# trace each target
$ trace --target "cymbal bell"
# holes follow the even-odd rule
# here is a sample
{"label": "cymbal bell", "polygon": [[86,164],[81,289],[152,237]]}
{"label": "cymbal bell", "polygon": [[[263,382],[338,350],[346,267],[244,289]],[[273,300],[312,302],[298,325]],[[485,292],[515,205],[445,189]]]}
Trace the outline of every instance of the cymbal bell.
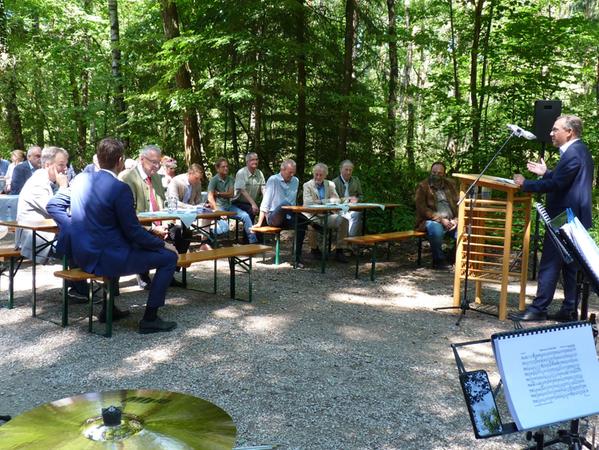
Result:
{"label": "cymbal bell", "polygon": [[150,390],[118,390],[84,394],[47,403],[22,414],[0,427],[0,441],[2,449],[58,449],[63,450],[116,448],[126,450],[141,449],[145,450],[232,449],[235,443],[236,429],[231,417],[222,409],[203,399],[180,393]]}

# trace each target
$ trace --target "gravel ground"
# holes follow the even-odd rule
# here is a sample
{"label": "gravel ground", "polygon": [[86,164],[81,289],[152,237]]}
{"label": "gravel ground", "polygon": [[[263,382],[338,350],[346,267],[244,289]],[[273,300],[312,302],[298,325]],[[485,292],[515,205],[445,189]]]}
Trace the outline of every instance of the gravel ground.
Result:
{"label": "gravel ground", "polygon": [[[475,440],[461,392],[450,344],[489,337],[492,333],[512,329],[512,322],[500,322],[495,318],[470,311],[456,328],[456,313],[432,309],[452,305],[453,272],[431,271],[427,253],[422,268],[416,268],[413,242],[394,250],[391,261],[378,264],[376,283],[369,282],[365,264],[359,281],[353,279],[353,266],[330,262],[326,275],[320,274],[318,263],[313,261],[303,270],[293,270],[287,262],[278,266],[255,259],[253,304],[228,300],[228,264],[220,262],[218,295],[171,288],[162,316],[179,323],[175,332],[152,335],[138,335],[135,330],[147,296],[129,278],[118,303],[132,309],[131,319],[116,323],[112,339],[86,333],[84,306],[71,306],[70,326],[64,329],[48,320],[59,321],[60,283],[51,274],[56,267],[40,267],[38,283],[39,318],[31,318],[30,268],[22,268],[16,279],[16,306],[14,310],[0,309],[0,414],[17,415],[42,403],[86,392],[143,388],[184,392],[209,400],[230,413],[237,427],[237,446],[277,444],[284,449],[517,449],[527,444],[522,433],[484,440]],[[487,368],[493,384],[498,380],[489,344],[462,350],[467,369]],[[207,263],[190,271],[192,287],[210,290],[212,264]],[[490,285],[484,292],[486,304],[495,306],[499,292]],[[247,295],[245,278],[239,278],[237,295]],[[516,285],[511,287],[510,306],[517,307]],[[1,302],[6,304],[6,279],[2,280]],[[531,299],[536,285],[532,281],[526,292]],[[503,419],[510,419],[500,398]],[[592,295],[592,309],[596,310],[597,298]],[[288,261],[290,256],[284,252],[281,260]]]}

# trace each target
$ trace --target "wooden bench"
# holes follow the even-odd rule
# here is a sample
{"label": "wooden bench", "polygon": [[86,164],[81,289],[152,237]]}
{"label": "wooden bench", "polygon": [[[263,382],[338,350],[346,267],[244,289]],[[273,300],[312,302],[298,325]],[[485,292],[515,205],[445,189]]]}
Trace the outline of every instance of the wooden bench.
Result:
{"label": "wooden bench", "polygon": [[274,264],[279,266],[280,258],[280,234],[283,228],[271,226],[265,226],[257,227],[255,226],[251,229],[256,233],[260,233],[266,235],[273,235],[275,242],[275,259]]}
{"label": "wooden bench", "polygon": [[74,268],[54,272],[54,276],[63,279],[63,291],[62,306],[63,310],[62,315],[62,327],[68,326],[68,295],[66,281],[79,282],[84,281],[88,282],[89,287],[88,292],[88,302],[89,306],[88,319],[88,330],[93,333],[93,305],[94,283],[103,283],[103,303],[106,313],[106,320],[104,336],[108,337],[112,337],[112,314],[116,287],[115,283],[117,278],[107,278],[86,272],[78,268]]}
{"label": "wooden bench", "polygon": [[[8,261],[8,272],[6,275],[9,281],[8,288],[8,301],[7,308],[12,310],[14,302],[14,278],[23,260],[20,250],[11,248],[2,248],[0,251],[0,259],[4,262]],[[3,263],[0,269],[0,275],[4,275],[6,268]]]}
{"label": "wooden bench", "polygon": [[249,293],[249,302],[252,302],[252,257],[256,255],[264,253],[272,249],[270,246],[255,244],[249,244],[230,247],[223,247],[215,249],[196,252],[179,255],[178,264],[182,269],[182,281],[185,287],[187,284],[187,278],[186,269],[195,263],[207,261],[215,261],[214,274],[214,288],[213,293],[216,293],[217,287],[216,261],[225,258],[229,260],[230,274],[230,298],[237,300],[242,300],[235,297],[235,279],[236,267],[241,268],[241,272],[248,273]]}
{"label": "wooden bench", "polygon": [[[350,237],[344,239],[345,241],[354,246],[361,247],[372,247],[371,256],[371,263],[370,278],[372,282],[374,280],[376,261],[376,251],[377,245],[384,243],[388,244],[387,251],[387,255],[389,258],[389,247],[390,243],[414,238],[418,238],[418,266],[421,262],[421,249],[422,239],[427,237],[425,232],[413,230],[408,230],[406,231],[400,231],[384,233]],[[355,278],[358,279],[358,272],[361,249],[356,254]]]}

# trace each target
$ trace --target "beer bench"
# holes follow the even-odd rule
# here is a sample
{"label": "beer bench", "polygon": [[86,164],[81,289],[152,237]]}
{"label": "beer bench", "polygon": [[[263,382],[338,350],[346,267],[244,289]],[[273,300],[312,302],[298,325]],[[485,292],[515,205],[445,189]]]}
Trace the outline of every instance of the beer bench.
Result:
{"label": "beer bench", "polygon": [[389,258],[390,244],[392,243],[414,238],[418,238],[418,255],[417,264],[421,265],[422,243],[422,239],[426,237],[426,233],[414,230],[408,230],[406,231],[399,231],[350,237],[343,239],[348,243],[358,248],[358,252],[356,252],[355,278],[358,279],[359,267],[359,261],[362,247],[372,247],[371,254],[371,259],[370,280],[374,281],[375,276],[376,256],[376,250],[378,245],[387,243],[387,259]]}
{"label": "beer bench", "polygon": [[182,282],[186,288],[187,282],[187,276],[186,269],[195,263],[207,261],[215,261],[214,276],[214,286],[213,293],[216,293],[217,287],[217,283],[216,260],[227,258],[229,260],[230,276],[230,298],[236,300],[247,301],[235,297],[235,275],[237,271],[248,274],[248,289],[249,295],[248,302],[252,302],[252,257],[256,255],[264,253],[272,249],[270,246],[255,244],[249,244],[230,247],[223,247],[215,249],[183,254],[179,256],[177,265],[182,268]]}
{"label": "beer bench", "polygon": [[54,272],[54,276],[63,280],[62,299],[63,305],[62,320],[61,325],[64,327],[68,325],[68,298],[66,281],[77,282],[86,281],[88,284],[88,303],[89,307],[88,316],[88,328],[89,332],[93,332],[93,305],[94,283],[103,283],[103,303],[106,313],[106,320],[104,336],[111,337],[112,333],[112,313],[114,305],[114,300],[116,288],[115,283],[118,278],[109,278],[86,272],[78,268],[73,268]]}
{"label": "beer bench", "polygon": [[[12,310],[14,299],[14,278],[23,260],[23,258],[19,250],[11,248],[2,248],[0,251],[0,259],[4,262],[0,268],[0,276],[4,275],[8,277],[8,301],[7,308]],[[8,259],[8,269],[4,264]],[[7,274],[3,273],[8,270]]]}
{"label": "beer bench", "polygon": [[261,226],[259,227],[255,226],[251,229],[256,233],[260,233],[264,235],[273,235],[275,243],[275,257],[274,264],[279,266],[280,258],[280,234],[283,228],[271,226]]}

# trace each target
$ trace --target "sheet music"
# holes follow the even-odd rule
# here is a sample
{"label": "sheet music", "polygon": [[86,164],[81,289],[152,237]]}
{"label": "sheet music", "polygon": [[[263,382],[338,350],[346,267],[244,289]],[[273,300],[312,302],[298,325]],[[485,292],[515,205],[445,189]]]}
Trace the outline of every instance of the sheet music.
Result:
{"label": "sheet music", "polygon": [[519,430],[533,429],[550,424],[599,413],[599,364],[593,338],[591,324],[584,322],[577,322],[568,324],[522,330],[508,333],[500,333],[492,336],[493,348],[500,374],[505,386],[505,394],[510,412]]}

